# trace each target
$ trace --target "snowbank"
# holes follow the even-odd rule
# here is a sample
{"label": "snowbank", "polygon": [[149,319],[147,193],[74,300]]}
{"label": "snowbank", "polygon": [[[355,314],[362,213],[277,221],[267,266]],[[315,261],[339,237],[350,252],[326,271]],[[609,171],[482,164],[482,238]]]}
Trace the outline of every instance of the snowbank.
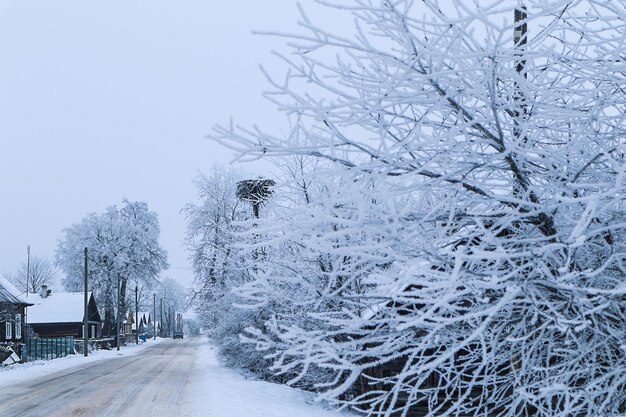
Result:
{"label": "snowbank", "polygon": [[115,349],[109,350],[100,350],[94,351],[87,357],[80,355],[68,355],[67,357],[44,361],[40,360],[26,363],[0,367],[0,388],[9,385],[22,382],[39,377],[48,375],[58,371],[88,363],[99,361],[116,357],[136,355],[147,347],[152,346],[166,339],[157,338],[156,340],[150,339],[146,342],[138,345],[134,344],[130,344],[121,348],[119,352]]}
{"label": "snowbank", "polygon": [[207,416],[230,417],[338,417],[351,415],[347,413],[340,413],[331,409],[325,409],[323,404],[313,403],[313,394],[286,386],[257,380],[251,380],[233,370],[226,368],[218,363],[214,352],[208,342],[199,345],[194,373],[185,394],[180,415],[187,417],[203,417]]}

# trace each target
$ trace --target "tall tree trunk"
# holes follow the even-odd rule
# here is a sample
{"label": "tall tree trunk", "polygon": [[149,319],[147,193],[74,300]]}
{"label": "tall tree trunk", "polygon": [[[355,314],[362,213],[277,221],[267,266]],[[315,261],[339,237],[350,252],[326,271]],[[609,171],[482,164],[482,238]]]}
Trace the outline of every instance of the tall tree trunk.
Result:
{"label": "tall tree trunk", "polygon": [[120,279],[120,305],[119,303],[120,309],[120,318],[124,317],[127,311],[126,301],[127,279],[128,278],[122,277]]}
{"label": "tall tree trunk", "polygon": [[113,298],[111,293],[111,289],[107,289],[105,294],[104,307],[105,308],[104,315],[104,321],[102,331],[103,336],[105,334],[110,337],[111,333],[115,326],[115,318],[114,313]]}

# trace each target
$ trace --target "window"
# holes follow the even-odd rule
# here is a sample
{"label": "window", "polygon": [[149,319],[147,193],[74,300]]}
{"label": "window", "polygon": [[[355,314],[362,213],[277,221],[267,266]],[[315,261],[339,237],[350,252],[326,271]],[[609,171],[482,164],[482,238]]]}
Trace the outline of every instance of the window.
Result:
{"label": "window", "polygon": [[11,318],[8,314],[5,319],[5,327],[6,325],[5,336],[7,340],[13,339],[12,338],[12,327]]}
{"label": "window", "polygon": [[22,319],[21,314],[16,314],[15,319],[15,335],[16,339],[21,339],[22,337]]}

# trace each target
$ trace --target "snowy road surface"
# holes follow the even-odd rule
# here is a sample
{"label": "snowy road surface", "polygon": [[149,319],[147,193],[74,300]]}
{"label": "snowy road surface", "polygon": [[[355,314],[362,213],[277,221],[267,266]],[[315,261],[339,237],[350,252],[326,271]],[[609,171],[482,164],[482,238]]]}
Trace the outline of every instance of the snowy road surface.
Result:
{"label": "snowy road surface", "polygon": [[134,356],[122,356],[76,366],[48,375],[5,386],[0,391],[0,417],[105,417],[143,416],[212,417],[339,417],[337,412],[323,409],[320,405],[311,404],[311,395],[291,388],[245,378],[241,375],[218,364],[205,338],[192,338],[183,340],[167,340],[144,349],[141,353]]}

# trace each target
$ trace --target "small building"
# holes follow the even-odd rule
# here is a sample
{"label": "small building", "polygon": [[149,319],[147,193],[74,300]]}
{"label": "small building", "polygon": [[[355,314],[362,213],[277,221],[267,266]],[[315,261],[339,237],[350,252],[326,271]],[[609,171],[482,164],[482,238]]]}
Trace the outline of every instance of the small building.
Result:
{"label": "small building", "polygon": [[138,331],[140,335],[154,336],[155,330],[158,335],[160,331],[160,325],[158,321],[154,321],[151,312],[147,311],[138,311],[138,317],[139,319],[137,323],[133,324],[133,332],[137,332],[137,326],[139,327]]}
{"label": "small building", "polygon": [[152,326],[152,320],[150,312],[146,312],[138,311],[138,320],[135,321],[132,328],[133,332],[140,334],[145,334],[148,326]]}
{"label": "small building", "polygon": [[148,330],[148,326],[151,326],[152,324],[151,316],[149,312],[145,312],[139,311],[136,319],[134,316],[135,312],[131,310],[128,314],[127,318],[123,322],[123,331],[126,336],[127,340],[135,339],[138,335],[145,335]]}
{"label": "small building", "polygon": [[32,305],[7,279],[0,275],[0,364],[7,357],[11,355],[10,350],[11,348],[20,358],[22,347],[26,340],[26,307]]}
{"label": "small building", "polygon": [[[29,326],[38,337],[56,337],[73,336],[77,338],[83,338],[84,298],[84,293],[80,292],[64,293],[52,293],[44,284],[39,294],[31,300],[35,305],[28,307]],[[101,334],[102,322],[93,294],[89,291],[88,296],[88,338],[98,338]]]}
{"label": "small building", "polygon": [[133,332],[137,332],[137,326],[138,324],[139,330],[139,335],[144,335],[148,337],[152,337],[156,334],[160,334],[161,329],[159,321],[153,320],[152,314],[148,311],[142,312],[140,311],[138,314],[139,319],[137,324],[135,324],[133,324]]}

